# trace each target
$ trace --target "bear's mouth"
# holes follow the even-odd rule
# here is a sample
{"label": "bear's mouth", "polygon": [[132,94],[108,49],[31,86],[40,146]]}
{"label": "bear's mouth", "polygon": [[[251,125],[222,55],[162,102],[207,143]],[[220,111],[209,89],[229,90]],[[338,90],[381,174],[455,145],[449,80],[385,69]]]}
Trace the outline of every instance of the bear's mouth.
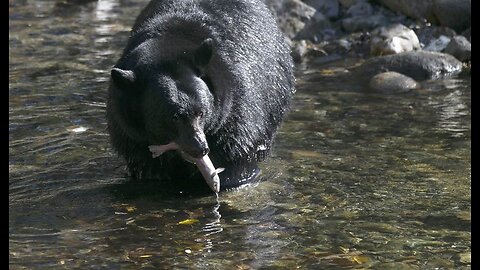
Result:
{"label": "bear's mouth", "polygon": [[218,174],[224,170],[224,168],[215,169],[214,165],[207,154],[202,156],[203,157],[196,158],[189,155],[181,149],[181,148],[176,142],[171,142],[164,145],[150,145],[149,149],[152,154],[152,158],[158,157],[165,152],[173,150],[177,150],[181,153],[183,158],[187,161],[194,163],[202,175],[207,184],[214,192],[218,193],[220,190],[220,180]]}

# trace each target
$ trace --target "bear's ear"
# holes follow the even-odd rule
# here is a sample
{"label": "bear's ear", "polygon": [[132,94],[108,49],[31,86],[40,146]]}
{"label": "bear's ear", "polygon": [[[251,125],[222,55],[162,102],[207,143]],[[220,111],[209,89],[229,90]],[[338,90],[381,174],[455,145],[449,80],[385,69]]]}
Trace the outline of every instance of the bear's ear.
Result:
{"label": "bear's ear", "polygon": [[119,86],[130,86],[135,83],[136,77],[135,73],[131,70],[124,70],[117,68],[113,68],[111,71],[111,76],[114,82],[115,83]]}
{"label": "bear's ear", "polygon": [[212,56],[213,48],[213,40],[210,38],[206,38],[202,43],[195,51],[194,54],[194,62],[197,67],[201,68],[207,65],[209,62]]}

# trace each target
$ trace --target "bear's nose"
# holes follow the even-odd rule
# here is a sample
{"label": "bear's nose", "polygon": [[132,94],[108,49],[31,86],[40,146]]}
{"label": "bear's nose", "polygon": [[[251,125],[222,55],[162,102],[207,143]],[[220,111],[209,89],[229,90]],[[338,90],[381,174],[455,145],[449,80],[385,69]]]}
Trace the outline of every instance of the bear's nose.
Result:
{"label": "bear's nose", "polygon": [[208,154],[209,153],[209,149],[208,145],[204,142],[201,142],[197,140],[194,140],[192,141],[183,147],[183,151],[187,153],[189,155],[195,158],[200,158]]}
{"label": "bear's nose", "polygon": [[191,154],[194,157],[199,158],[204,156],[208,154],[209,153],[209,149],[206,145],[199,148],[193,150]]}

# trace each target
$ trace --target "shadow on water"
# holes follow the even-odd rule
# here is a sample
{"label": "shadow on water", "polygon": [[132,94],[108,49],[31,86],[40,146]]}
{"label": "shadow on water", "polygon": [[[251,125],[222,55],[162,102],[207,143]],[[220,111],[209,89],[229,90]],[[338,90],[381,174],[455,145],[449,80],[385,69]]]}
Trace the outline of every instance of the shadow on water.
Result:
{"label": "shadow on water", "polygon": [[219,197],[194,193],[180,193],[157,181],[134,181],[127,179],[123,161],[115,155],[109,144],[105,118],[105,101],[109,70],[122,50],[135,16],[148,1],[126,1],[102,0],[72,7],[59,8],[56,1],[10,1],[9,69],[9,269],[169,269],[173,268],[204,269],[353,269],[469,269],[471,262],[471,78],[462,76],[423,82],[417,91],[390,95],[368,91],[348,70],[361,62],[357,58],[299,66],[294,104],[275,141],[272,156],[260,165],[262,172],[257,181],[237,189],[220,193]]}

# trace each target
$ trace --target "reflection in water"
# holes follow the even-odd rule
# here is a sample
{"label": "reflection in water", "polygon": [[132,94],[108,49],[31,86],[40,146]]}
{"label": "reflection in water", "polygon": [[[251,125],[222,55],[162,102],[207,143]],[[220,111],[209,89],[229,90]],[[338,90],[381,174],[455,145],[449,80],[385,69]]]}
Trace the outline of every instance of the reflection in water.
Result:
{"label": "reflection in water", "polygon": [[56,6],[57,0],[9,2],[9,267],[13,269],[143,269],[334,269],[357,268],[392,269],[469,269],[471,262],[471,202],[470,129],[471,87],[470,78],[454,78],[424,83],[424,90],[395,96],[363,92],[353,77],[336,77],[358,62],[354,58],[324,66],[304,65],[297,78],[298,86],[293,108],[277,136],[272,157],[262,164],[262,176],[258,182],[236,190],[222,193],[217,197],[190,197],[184,194],[166,195],[165,188],[159,181],[134,182],[127,179],[123,162],[110,148],[105,119],[105,101],[109,70],[123,48],[135,16],[148,0],[101,0],[83,5],[64,7]]}
{"label": "reflection in water", "polygon": [[442,103],[438,103],[432,102],[432,106],[440,110],[439,117],[439,130],[444,130],[450,132],[451,136],[456,137],[460,137],[465,136],[465,132],[469,131],[469,127],[465,125],[464,120],[469,114],[468,107],[463,103],[462,92],[458,90],[454,90],[454,91],[445,96]]}
{"label": "reflection in water", "polygon": [[[220,207],[220,203],[218,201],[218,194],[217,196],[217,203],[214,207],[213,205],[212,214],[214,215],[214,219],[213,221],[208,223],[203,226],[202,231],[205,232],[205,237],[222,232],[223,231],[223,227],[222,227],[220,222],[221,216],[220,212],[218,211]],[[205,240],[209,243],[207,246],[207,251],[208,249],[209,251],[212,246],[210,238]]]}
{"label": "reflection in water", "polygon": [[[118,5],[117,1],[111,0],[98,0],[97,3],[95,10],[95,15],[98,21],[106,21],[113,18],[117,17],[117,14],[111,11]],[[100,33],[103,34],[109,34],[112,32],[107,32],[105,33]]]}

